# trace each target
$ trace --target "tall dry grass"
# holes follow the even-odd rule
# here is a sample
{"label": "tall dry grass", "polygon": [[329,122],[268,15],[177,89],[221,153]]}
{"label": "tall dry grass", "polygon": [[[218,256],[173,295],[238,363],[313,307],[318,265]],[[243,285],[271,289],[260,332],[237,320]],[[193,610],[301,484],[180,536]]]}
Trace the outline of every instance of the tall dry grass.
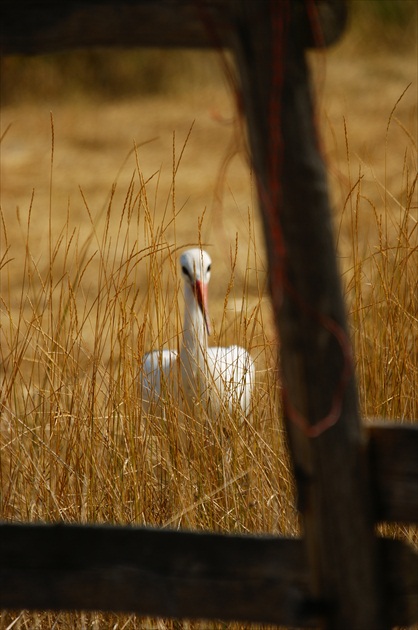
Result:
{"label": "tall dry grass", "polygon": [[[231,266],[221,319],[215,325],[215,343],[237,339],[251,349],[262,370],[258,398],[264,401],[262,412],[238,432],[234,426],[237,448],[230,448],[237,458],[226,461],[221,431],[214,443],[215,454],[196,447],[197,461],[186,461],[177,445],[175,408],[165,424],[158,426],[142,416],[137,383],[142,354],[149,348],[177,346],[182,316],[176,258],[182,241],[167,240],[167,229],[180,219],[173,202],[161,223],[156,224],[139,164],[120,208],[113,207],[112,195],[104,214],[96,219],[84,197],[91,230],[83,241],[67,215],[56,235],[52,234],[50,213],[45,252],[34,254],[31,206],[19,220],[24,241],[24,260],[9,260],[9,240],[5,216],[3,222],[4,262],[2,284],[2,426],[5,445],[2,458],[3,519],[93,521],[199,527],[245,531],[265,531],[289,526],[280,511],[275,480],[282,478],[286,459],[280,434],[274,411],[278,398],[273,366],[275,349],[263,330],[259,299],[250,299],[245,289],[251,278],[256,294],[263,297],[257,274],[259,264],[257,251],[248,245],[243,294],[233,294],[235,250],[231,250]],[[276,512],[259,509],[265,491],[276,504]],[[116,233],[110,227],[111,214],[117,225]],[[10,271],[17,263],[21,278]],[[29,486],[39,491],[28,497]],[[257,463],[271,461],[268,469]],[[256,439],[261,430],[264,434],[261,443]],[[249,213],[248,230],[252,229]],[[193,436],[193,423],[188,427]]]}
{"label": "tall dry grass", "polygon": [[[121,203],[116,204],[113,189],[106,207],[95,213],[83,195],[89,230],[83,232],[71,223],[71,207],[57,230],[52,228],[54,208],[49,206],[44,245],[40,250],[32,203],[13,219],[2,213],[1,310],[1,514],[3,520],[127,523],[240,532],[296,533],[298,529],[291,478],[280,419],[280,387],[275,377],[276,345],[268,306],[264,299],[265,281],[262,247],[254,238],[254,213],[248,209],[246,242],[231,243],[226,291],[214,322],[215,343],[238,341],[250,350],[259,368],[252,416],[247,420],[225,417],[223,426],[215,427],[211,449],[204,448],[199,423],[188,418],[187,431],[196,450],[184,452],[179,441],[179,412],[173,404],[165,422],[158,423],[142,415],[137,386],[141,355],[151,347],[176,347],[183,317],[177,259],[179,249],[191,245],[181,239],[182,210],[176,209],[176,171],[182,164],[174,164],[171,189],[162,221],[155,222],[157,197],[150,198],[137,155],[134,151],[134,171]],[[352,323],[363,414],[407,421],[417,417],[417,283],[418,269],[415,148],[412,137],[402,168],[402,194],[396,196],[379,181],[384,205],[377,208],[363,192],[364,166],[352,173],[349,138],[346,134],[347,170],[350,185],[339,227],[348,305]],[[135,617],[87,615],[2,615],[2,629],[15,618],[17,627],[171,627],[171,622],[141,621]],[[14,246],[9,237],[10,220],[20,224],[22,258],[13,256]],[[236,251],[244,250],[239,286],[235,287]],[[196,243],[203,241],[205,214],[196,223]],[[53,154],[51,150],[51,187],[53,183]]]}
{"label": "tall dry grass", "polygon": [[[418,418],[418,399],[417,395],[418,375],[418,273],[417,179],[418,174],[416,135],[406,128],[397,115],[397,109],[409,88],[407,87],[394,104],[382,133],[384,154],[377,168],[352,152],[348,120],[342,121],[345,150],[345,169],[339,173],[347,190],[341,213],[336,217],[338,245],[357,360],[357,372],[363,416],[371,418],[383,418],[407,421]],[[403,137],[402,153],[398,154],[398,165],[394,161],[393,126]]]}
{"label": "tall dry grass", "polygon": [[[1,519],[6,521],[97,522],[205,529],[229,532],[266,532],[290,535],[298,533],[293,486],[281,422],[280,391],[276,368],[277,343],[265,287],[265,261],[259,217],[247,194],[231,189],[234,211],[240,216],[238,236],[219,229],[219,213],[203,209],[192,216],[183,197],[189,181],[181,178],[190,139],[175,143],[165,160],[171,167],[150,168],[143,160],[141,147],[135,146],[127,161],[130,176],[108,185],[106,201],[84,189],[80,193],[81,205],[70,198],[62,213],[62,197],[55,197],[60,135],[51,118],[48,184],[39,204],[36,190],[16,212],[7,204],[2,206],[0,279],[1,283],[0,376],[1,387],[0,454]],[[397,117],[400,90],[388,112],[381,132],[383,163],[377,170],[373,161],[352,148],[354,134],[350,117],[328,119],[331,140],[326,143],[336,201],[336,235],[356,356],[362,415],[410,422],[418,417],[418,323],[417,151],[414,132]],[[222,425],[214,427],[210,449],[204,448],[199,423],[182,416],[173,403],[164,422],[154,422],[142,414],[137,385],[142,353],[152,347],[176,347],[182,319],[182,300],[177,261],[179,249],[202,242],[215,259],[211,289],[215,344],[238,342],[249,349],[258,366],[253,411],[249,420],[225,417]],[[140,619],[133,615],[23,613],[2,613],[0,628],[176,628],[172,621]],[[179,424],[185,421],[194,450],[185,451],[179,439]],[[416,530],[391,528],[384,533],[403,536],[416,545]],[[251,174],[246,170],[247,190],[251,190]],[[188,627],[210,627],[196,622]]]}
{"label": "tall dry grass", "polygon": [[[141,357],[148,348],[177,346],[182,317],[177,257],[181,248],[193,244],[176,235],[183,211],[176,208],[176,163],[173,168],[172,184],[162,217],[156,220],[158,198],[151,196],[135,151],[133,177],[119,204],[115,204],[115,189],[111,191],[107,206],[95,213],[82,193],[89,229],[81,230],[72,223],[70,207],[58,226],[52,202],[46,216],[35,216],[34,199],[12,219],[2,212],[1,410],[1,514],[3,520],[30,521],[102,522],[243,532],[294,532],[297,527],[286,451],[278,415],[279,393],[275,367],[276,347],[263,320],[268,316],[261,307],[264,295],[265,273],[255,243],[252,212],[247,211],[247,240],[238,290],[234,288],[239,241],[232,242],[220,317],[214,320],[214,343],[238,341],[250,349],[260,369],[252,419],[225,418],[225,424],[213,428],[211,448],[205,449],[199,423],[188,419],[188,436],[195,449],[186,453],[179,444],[179,411],[172,405],[163,424],[142,415],[138,386]],[[36,623],[49,628],[51,616],[23,616],[17,627]],[[20,248],[9,236],[10,221],[17,221],[21,235]],[[65,628],[82,623],[83,616],[60,616]],[[196,243],[203,241],[204,213],[196,222]],[[51,147],[51,196],[52,200],[55,145]],[[43,244],[35,223],[44,220]],[[5,614],[1,627],[7,627],[11,617]]]}

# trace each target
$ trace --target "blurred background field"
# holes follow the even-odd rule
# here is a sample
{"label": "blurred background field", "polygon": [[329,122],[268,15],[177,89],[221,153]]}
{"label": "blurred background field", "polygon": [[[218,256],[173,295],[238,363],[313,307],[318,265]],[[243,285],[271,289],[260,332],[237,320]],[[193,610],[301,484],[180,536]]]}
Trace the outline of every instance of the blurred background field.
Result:
{"label": "blurred background field", "polygon": [[[247,532],[298,533],[295,500],[280,417],[280,386],[276,378],[277,341],[268,297],[263,237],[250,166],[232,92],[223,75],[217,52],[148,50],[79,52],[38,58],[9,57],[1,60],[0,402],[0,519],[5,520],[59,520],[143,524]],[[417,11],[414,2],[353,2],[352,24],[341,42],[327,52],[310,54],[334,211],[336,240],[355,351],[363,416],[411,422],[418,418]],[[258,367],[254,411],[251,418],[226,420],[213,450],[186,457],[177,442],[175,409],[167,426],[150,428],[143,420],[135,386],[143,350],[162,344],[172,344],[181,325],[183,307],[176,268],[179,249],[202,242],[214,260],[209,303],[215,331],[213,343],[240,342],[250,350]],[[169,628],[172,622],[95,615],[30,615],[22,613],[0,617],[0,628],[62,627]],[[392,528],[384,533],[403,536],[416,545],[416,529]]]}
{"label": "blurred background field", "polygon": [[[217,85],[223,80],[217,53],[197,51],[172,50],[167,54],[154,49],[103,51],[95,50],[28,57],[9,57],[1,59],[1,96],[3,105],[19,103],[23,100],[55,102],[64,99],[76,100],[80,98],[117,101],[138,96],[162,94],[182,94],[186,91]],[[345,41],[352,47],[353,57],[356,53],[373,59],[373,64],[378,56],[384,64],[393,56],[398,57],[412,55],[416,42],[416,3],[412,0],[354,0],[350,5],[351,19],[350,34]]]}

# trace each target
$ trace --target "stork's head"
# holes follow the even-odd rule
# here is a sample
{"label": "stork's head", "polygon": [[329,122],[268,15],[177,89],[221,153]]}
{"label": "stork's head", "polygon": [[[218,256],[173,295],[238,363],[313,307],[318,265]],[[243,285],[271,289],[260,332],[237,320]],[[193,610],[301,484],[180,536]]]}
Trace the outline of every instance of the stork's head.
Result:
{"label": "stork's head", "polygon": [[186,251],[180,256],[180,264],[183,277],[185,284],[190,287],[203,316],[207,332],[210,334],[210,328],[207,304],[208,290],[208,285],[211,273],[211,258],[207,252],[198,248],[194,248]]}

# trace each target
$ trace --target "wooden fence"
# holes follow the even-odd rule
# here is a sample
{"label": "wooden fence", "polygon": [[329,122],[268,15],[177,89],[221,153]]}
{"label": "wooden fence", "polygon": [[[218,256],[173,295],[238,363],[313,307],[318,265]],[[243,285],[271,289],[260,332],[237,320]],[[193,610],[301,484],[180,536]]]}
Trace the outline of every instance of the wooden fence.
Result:
{"label": "wooden fence", "polygon": [[341,0],[133,0],[123,3],[94,1],[53,3],[12,0],[2,3],[1,54],[32,53],[99,45],[228,47],[236,58],[239,100],[245,114],[268,250],[271,295],[281,342],[281,365],[286,426],[296,482],[304,534],[303,539],[223,535],[112,527],[6,524],[0,526],[0,608],[136,611],[143,615],[270,622],[287,626],[374,630],[418,622],[418,583],[417,554],[402,541],[382,539],[374,534],[377,521],[418,523],[418,428],[414,426],[367,426],[361,423],[343,299],[335,256],[325,171],[318,145],[305,48],[332,43],[344,29],[347,5]]}

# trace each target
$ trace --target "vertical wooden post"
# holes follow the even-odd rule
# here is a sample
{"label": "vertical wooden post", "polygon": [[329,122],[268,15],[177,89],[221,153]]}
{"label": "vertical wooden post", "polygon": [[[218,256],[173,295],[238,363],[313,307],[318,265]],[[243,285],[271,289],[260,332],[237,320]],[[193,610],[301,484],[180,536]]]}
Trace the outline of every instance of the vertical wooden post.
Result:
{"label": "vertical wooden post", "polygon": [[324,627],[342,630],[386,629],[383,594],[379,584],[378,558],[373,528],[372,504],[364,435],[361,425],[345,312],[336,259],[325,170],[318,146],[307,66],[304,53],[308,33],[316,15],[306,13],[318,6],[312,2],[255,0],[238,0],[231,5],[236,37],[233,45],[240,77],[254,170],[258,181],[259,199],[265,226],[273,303],[279,332],[285,418],[296,478],[310,570],[312,595],[324,605]]}

